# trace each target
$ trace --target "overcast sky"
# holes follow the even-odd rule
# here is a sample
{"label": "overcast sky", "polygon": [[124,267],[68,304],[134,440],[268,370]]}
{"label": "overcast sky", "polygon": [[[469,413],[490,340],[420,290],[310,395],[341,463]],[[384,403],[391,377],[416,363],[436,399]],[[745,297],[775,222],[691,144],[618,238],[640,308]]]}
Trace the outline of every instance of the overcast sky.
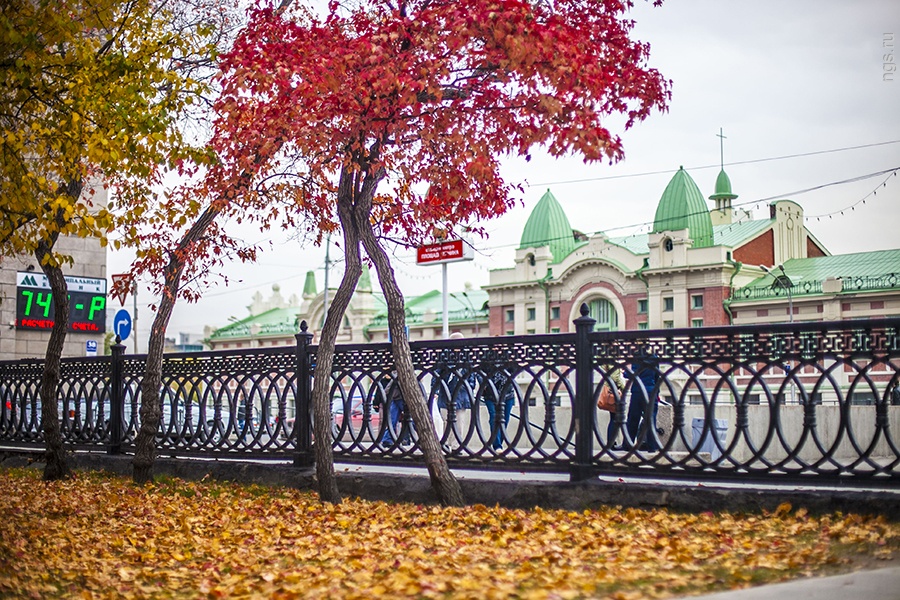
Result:
{"label": "overcast sky", "polygon": [[[761,218],[768,214],[766,198],[792,198],[804,208],[809,229],[833,254],[900,248],[900,176],[881,175],[839,185],[828,185],[900,167],[900,75],[891,70],[900,63],[900,2],[893,0],[847,2],[839,0],[777,1],[671,0],[658,9],[640,1],[633,11],[636,38],[651,44],[651,64],[673,81],[673,96],[668,113],[654,114],[623,135],[626,157],[619,165],[585,165],[577,158],[555,160],[536,154],[531,163],[509,161],[504,176],[527,185],[524,204],[486,225],[491,237],[476,241],[476,260],[449,266],[450,290],[461,290],[467,281],[477,287],[488,284],[490,269],[509,267],[530,211],[548,188],[560,202],[574,227],[586,233],[605,231],[614,236],[648,231],[659,199],[674,171],[683,164],[707,197],[713,190],[720,158],[719,128],[724,129],[724,159],[739,205]],[[177,304],[168,331],[171,338],[179,332],[202,333],[204,325],[225,326],[230,316],[245,318],[252,295],[259,289],[267,298],[276,282],[284,295],[301,294],[306,271],[315,269],[319,291],[324,285],[324,250],[277,238],[255,266],[235,265],[228,268],[230,284],[210,288],[198,304]],[[416,267],[413,252],[397,250],[394,271],[406,296],[440,288],[440,267]],[[147,291],[140,298],[138,351],[144,352],[152,315],[144,304],[151,300]],[[110,253],[108,273],[118,273],[127,268],[129,257]],[[330,274],[335,286],[342,271],[339,262]],[[272,234],[252,236],[248,240],[268,240]],[[826,186],[803,194],[798,191]],[[341,257],[333,247],[332,259]]]}

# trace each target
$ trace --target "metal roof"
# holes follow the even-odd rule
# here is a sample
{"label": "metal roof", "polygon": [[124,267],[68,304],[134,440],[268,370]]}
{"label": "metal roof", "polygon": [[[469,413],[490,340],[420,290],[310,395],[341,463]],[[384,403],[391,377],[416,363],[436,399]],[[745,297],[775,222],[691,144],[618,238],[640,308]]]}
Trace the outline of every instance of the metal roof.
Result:
{"label": "metal roof", "polygon": [[[783,265],[785,273],[791,281],[790,293],[793,297],[823,294],[822,283],[829,278],[841,279],[843,294],[873,291],[900,289],[900,249],[788,260]],[[749,301],[767,298],[788,296],[787,290],[773,285],[774,279],[773,275],[766,275],[735,291],[733,297],[735,301]]]}
{"label": "metal roof", "polygon": [[608,242],[621,247],[636,255],[648,254],[648,234],[636,234],[622,237],[614,237],[608,238]]}
{"label": "metal roof", "polygon": [[[301,308],[296,307],[276,308],[257,315],[253,315],[216,330],[210,336],[210,340],[219,340],[233,338],[245,338],[254,335],[274,335],[291,334],[299,332],[297,319]],[[254,327],[259,329],[254,331]]]}
{"label": "metal roof", "polygon": [[[470,289],[465,291],[451,292],[448,296],[448,322],[454,322],[471,320],[476,317],[487,318],[489,312],[485,307],[490,295],[482,289]],[[430,312],[437,315],[443,314],[443,301],[441,291],[433,290],[425,294],[407,299],[405,305],[407,322],[412,324],[421,323],[426,312]],[[382,327],[387,325],[387,313],[386,309],[376,315],[369,327]]]}
{"label": "metal roof", "polygon": [[749,241],[771,227],[774,222],[770,219],[763,219],[734,222],[735,223],[717,225],[713,226],[714,245],[735,248]]}
{"label": "metal roof", "polygon": [[[758,236],[772,225],[772,221],[768,219],[737,222],[713,226],[713,246],[725,246],[731,248],[735,248]],[[648,234],[637,234],[626,236],[608,238],[609,243],[619,246],[637,255],[649,253],[648,244]]]}

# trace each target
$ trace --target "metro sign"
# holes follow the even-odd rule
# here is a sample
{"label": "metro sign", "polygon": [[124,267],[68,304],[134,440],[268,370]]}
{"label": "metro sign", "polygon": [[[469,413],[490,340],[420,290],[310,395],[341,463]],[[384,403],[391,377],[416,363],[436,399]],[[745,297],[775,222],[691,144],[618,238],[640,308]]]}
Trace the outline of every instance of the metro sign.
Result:
{"label": "metro sign", "polygon": [[470,260],[474,259],[473,247],[461,239],[431,244],[417,247],[417,264],[422,265],[438,264]]}

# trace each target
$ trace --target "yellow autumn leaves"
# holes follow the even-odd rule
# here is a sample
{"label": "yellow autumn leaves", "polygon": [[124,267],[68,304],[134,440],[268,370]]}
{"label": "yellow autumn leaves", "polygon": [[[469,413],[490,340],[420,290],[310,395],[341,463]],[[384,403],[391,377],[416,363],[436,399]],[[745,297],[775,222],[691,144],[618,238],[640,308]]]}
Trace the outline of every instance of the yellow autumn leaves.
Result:
{"label": "yellow autumn leaves", "polygon": [[[16,66],[0,70],[0,223],[1,255],[32,254],[39,245],[51,241],[57,234],[99,238],[105,246],[107,233],[131,224],[126,201],[145,207],[155,199],[129,190],[147,190],[173,162],[193,151],[182,136],[179,121],[192,94],[205,93],[207,87],[176,68],[173,53],[199,61],[211,57],[205,26],[176,27],[165,7],[146,0],[127,2],[100,0],[88,3],[40,3],[23,0],[11,0],[0,21],[0,53]],[[103,197],[94,198],[94,192],[104,188],[117,190],[108,212]],[[72,260],[67,256],[49,256],[46,260],[55,265]],[[75,188],[78,181],[85,184],[84,194]]]}
{"label": "yellow autumn leaves", "polygon": [[82,472],[72,481],[44,483],[35,469],[0,471],[0,597],[151,598],[374,598],[657,598],[751,585],[826,571],[859,554],[889,557],[900,548],[900,526],[877,518],[841,514],[813,516],[785,505],[775,514],[677,514],[662,510],[602,508],[577,512],[539,509],[517,510],[480,506],[457,508],[351,500],[337,506],[321,504],[313,493],[227,484],[170,480],[142,489],[121,478]]}

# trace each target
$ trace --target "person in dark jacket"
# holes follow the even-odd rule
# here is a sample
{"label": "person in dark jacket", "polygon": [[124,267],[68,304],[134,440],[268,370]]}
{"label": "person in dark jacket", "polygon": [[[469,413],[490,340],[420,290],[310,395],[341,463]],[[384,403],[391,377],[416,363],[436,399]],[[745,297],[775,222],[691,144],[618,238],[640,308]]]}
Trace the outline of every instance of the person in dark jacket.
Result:
{"label": "person in dark jacket", "polygon": [[[390,373],[383,376],[381,382],[384,397],[386,398],[385,417],[383,420],[385,424],[381,440],[381,444],[386,447],[393,445],[393,436],[392,431],[399,433],[402,428],[401,418],[404,414],[406,409],[399,383],[396,379],[396,373]],[[407,431],[401,439],[401,447],[409,444],[409,434]],[[382,395],[380,390],[377,395]]]}
{"label": "person in dark jacket", "polygon": [[[442,351],[431,386],[430,400],[437,403],[437,411],[433,414],[436,424],[441,410],[446,411],[446,427],[450,432],[442,446],[445,452],[451,452],[454,441],[464,439],[469,423],[468,411],[472,408],[474,394],[479,382],[478,376],[470,361],[468,354],[464,348],[453,348]],[[449,339],[460,339],[464,337],[461,332],[454,332]],[[438,437],[443,438],[443,423]]]}
{"label": "person in dark jacket", "polygon": [[658,358],[642,345],[635,355],[631,371],[625,375],[632,379],[631,394],[626,423],[626,428],[629,435],[629,443],[634,444],[637,440],[641,425],[645,415],[648,401],[652,403],[651,414],[652,420],[640,449],[650,451],[658,451],[659,447],[656,438],[656,428],[658,408],[659,383]]}
{"label": "person in dark jacket", "polygon": [[[478,381],[477,376],[464,349],[443,350],[438,369],[439,377],[432,380],[432,393],[436,396],[439,409],[450,410],[451,403],[454,411],[467,410],[472,407],[472,391],[476,388]],[[464,336],[459,332],[454,332],[449,339],[460,339]],[[451,394],[453,399],[452,403],[448,401]]]}
{"label": "person in dark jacket", "polygon": [[505,429],[509,422],[512,408],[516,400],[515,385],[515,380],[504,367],[494,367],[486,374],[491,384],[486,383],[482,386],[484,390],[483,399],[487,409],[492,430],[496,430],[492,440],[492,448],[497,449],[502,447]]}

